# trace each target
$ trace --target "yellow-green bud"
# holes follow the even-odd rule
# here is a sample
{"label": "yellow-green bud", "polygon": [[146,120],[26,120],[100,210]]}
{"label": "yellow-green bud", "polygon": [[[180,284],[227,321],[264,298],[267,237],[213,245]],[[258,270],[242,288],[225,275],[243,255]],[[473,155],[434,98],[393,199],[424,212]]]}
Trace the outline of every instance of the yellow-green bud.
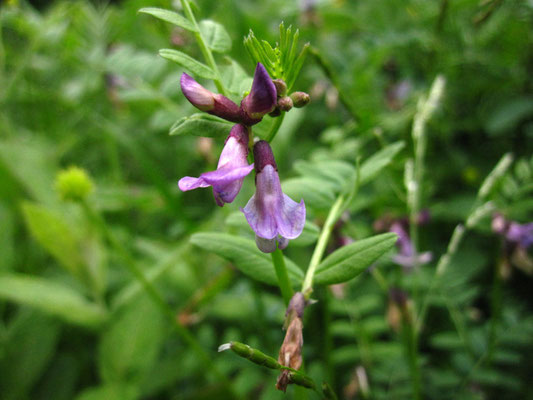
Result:
{"label": "yellow-green bud", "polygon": [[81,202],[86,199],[93,190],[94,186],[91,179],[84,169],[74,166],[68,168],[59,172],[56,178],[55,187],[62,200],[67,201]]}
{"label": "yellow-green bud", "polygon": [[310,102],[310,95],[304,92],[293,92],[290,96],[293,102],[294,107],[299,108],[303,107],[306,105]]}

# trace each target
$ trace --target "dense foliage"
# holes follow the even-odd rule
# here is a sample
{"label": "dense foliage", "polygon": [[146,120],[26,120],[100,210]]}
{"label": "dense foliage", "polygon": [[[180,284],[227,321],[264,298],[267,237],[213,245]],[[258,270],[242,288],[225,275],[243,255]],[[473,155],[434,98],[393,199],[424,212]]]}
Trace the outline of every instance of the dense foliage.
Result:
{"label": "dense foliage", "polygon": [[[25,1],[10,0],[0,5],[0,399],[248,399],[315,398],[372,399],[530,399],[533,344],[532,278],[533,210],[533,2],[524,0],[355,1],[341,0],[199,1],[129,0],[111,4],[86,1],[55,1],[36,9]],[[257,138],[271,140],[284,192],[296,201],[304,199],[308,217],[302,234],[284,249],[289,289],[300,290],[309,264],[316,266],[312,298],[303,315],[303,375],[296,374],[286,393],[276,390],[277,360],[261,361],[262,366],[233,353],[216,351],[221,343],[242,342],[276,359],[284,340],[285,290],[270,257],[256,249],[253,233],[240,210],[255,192],[254,179],[248,177],[234,203],[218,208],[209,189],[180,192],[177,179],[215,169],[231,124],[195,110],[180,91],[180,75],[186,71],[214,92],[222,92],[237,103],[248,93],[257,61],[262,61],[272,78],[284,78],[291,90],[309,93],[312,102],[276,118],[267,116],[252,128]],[[219,71],[215,74],[197,37],[202,37]],[[182,5],[191,5],[200,30],[196,31]],[[256,51],[263,39],[272,45],[263,56]],[[305,388],[308,377],[318,385],[316,393]],[[146,6],[176,11],[170,15]],[[322,242],[324,253],[312,258]],[[320,390],[323,381],[333,390]]]}

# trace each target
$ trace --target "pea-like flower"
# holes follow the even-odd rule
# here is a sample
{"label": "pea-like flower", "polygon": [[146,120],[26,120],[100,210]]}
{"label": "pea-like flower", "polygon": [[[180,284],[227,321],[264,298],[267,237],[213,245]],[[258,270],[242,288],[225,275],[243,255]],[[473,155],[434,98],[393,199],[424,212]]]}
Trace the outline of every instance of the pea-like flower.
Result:
{"label": "pea-like flower", "polygon": [[244,209],[240,208],[256,235],[256,244],[261,251],[268,253],[275,251],[277,245],[281,250],[288,245],[288,240],[298,237],[301,233],[305,224],[306,212],[304,201],[297,203],[282,192],[277,168],[271,148],[267,141],[259,141],[254,146],[254,155],[256,175],[256,192],[249,201]]}
{"label": "pea-like flower", "polygon": [[247,160],[249,135],[247,127],[238,123],[231,130],[219,159],[217,170],[204,173],[197,178],[187,176],[181,179],[178,184],[179,188],[183,191],[212,186],[215,200],[218,205],[222,206],[226,203],[231,203],[240,191],[244,179],[253,169],[253,164],[249,165]]}
{"label": "pea-like flower", "polygon": [[411,270],[414,266],[429,263],[432,259],[432,253],[430,252],[415,253],[414,247],[406,228],[400,221],[393,223],[388,231],[398,234],[398,239],[396,243],[399,250],[398,254],[393,257],[393,261],[401,266],[406,270]]}

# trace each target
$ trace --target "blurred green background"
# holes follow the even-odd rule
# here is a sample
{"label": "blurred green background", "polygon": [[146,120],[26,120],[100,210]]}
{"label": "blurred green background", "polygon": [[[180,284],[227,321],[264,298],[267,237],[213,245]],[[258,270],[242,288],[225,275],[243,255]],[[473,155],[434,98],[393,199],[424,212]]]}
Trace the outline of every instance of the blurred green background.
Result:
{"label": "blurred green background", "polygon": [[[12,0],[0,5],[0,399],[204,399],[232,398],[227,382],[240,397],[253,399],[314,398],[291,387],[285,396],[274,388],[275,374],[227,353],[216,354],[217,345],[238,339],[275,356],[283,339],[282,325],[284,308],[278,289],[249,279],[224,260],[189,243],[190,234],[201,231],[223,231],[251,237],[251,231],[236,220],[235,214],[254,192],[253,179],[248,179],[235,202],[219,210],[209,189],[180,193],[176,180],[214,168],[224,141],[167,134],[173,122],[195,111],[178,89],[182,68],[157,56],[159,48],[175,48],[203,60],[192,34],[137,11],[146,6],[180,10],[178,1],[128,0],[118,2],[44,1],[29,2]],[[422,206],[429,209],[433,219],[421,230],[421,249],[432,250],[436,258],[445,251],[452,229],[467,216],[480,184],[504,153],[512,152],[516,161],[489,196],[500,212],[521,223],[533,221],[533,29],[532,0],[400,0],[380,1],[319,0],[221,1],[197,0],[194,9],[197,19],[212,19],[224,25],[234,43],[229,54],[216,56],[220,69],[229,68],[231,57],[251,76],[254,67],[241,42],[251,28],[257,37],[275,43],[280,22],[299,28],[301,42],[310,42],[334,73],[329,78],[314,56],[309,55],[294,89],[309,92],[312,100],[308,107],[290,112],[273,144],[282,179],[293,179],[295,197],[303,193],[294,180],[305,173],[304,161],[366,159],[387,144],[403,141],[406,145],[386,170],[361,190],[339,234],[356,239],[371,235],[373,221],[387,213],[400,218],[407,213],[403,179],[405,159],[412,157],[411,126],[417,103],[439,73],[447,79],[444,100],[428,126],[428,147]],[[425,399],[532,399],[533,312],[531,259],[506,261],[503,241],[492,233],[488,217],[464,241],[432,303],[420,346]],[[304,323],[306,370],[311,376],[331,382],[341,398],[409,399],[411,388],[400,336],[387,321],[388,296],[368,273],[347,285],[341,298],[322,288]],[[148,277],[225,379],[211,371],[123,265],[128,258]],[[77,204],[62,201],[56,187],[57,172],[72,165],[85,169],[95,187],[88,200],[94,219]],[[424,292],[435,262],[408,276],[388,260],[378,265],[391,286]],[[321,226],[334,197],[327,187],[312,187],[305,198],[311,221]],[[289,246],[287,253],[301,267],[309,261],[312,240]],[[366,392],[355,369],[364,366],[370,389]]]}

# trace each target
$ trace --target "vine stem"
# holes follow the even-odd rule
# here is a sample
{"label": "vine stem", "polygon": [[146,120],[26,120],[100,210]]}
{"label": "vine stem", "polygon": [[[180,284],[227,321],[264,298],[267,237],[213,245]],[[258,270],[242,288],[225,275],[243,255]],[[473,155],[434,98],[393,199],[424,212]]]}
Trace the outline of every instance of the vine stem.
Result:
{"label": "vine stem", "polygon": [[216,63],[213,55],[211,51],[207,45],[202,35],[195,17],[193,13],[188,0],[181,0],[181,4],[183,9],[186,16],[195,27],[197,32],[194,32],[195,38],[206,61],[209,66],[213,71],[216,77],[214,80],[215,85],[218,91],[225,96],[228,96],[228,93],[222,82],[220,73]]}
{"label": "vine stem", "polygon": [[284,258],[283,253],[280,249],[276,249],[271,255],[277,278],[280,289],[286,305],[288,305],[290,301],[293,296],[293,291],[289,277]]}
{"label": "vine stem", "polygon": [[345,195],[340,195],[331,208],[320,234],[318,241],[311,258],[302,286],[302,292],[306,298],[309,298],[312,291],[312,286],[314,275],[324,253],[332,231],[337,219],[340,214],[345,202]]}
{"label": "vine stem", "polygon": [[168,317],[176,331],[181,338],[196,354],[203,362],[208,370],[212,372],[217,378],[221,382],[226,386],[229,391],[233,394],[234,398],[238,398],[236,393],[228,382],[225,376],[217,369],[208,355],[193,335],[177,319],[174,310],[168,305],[152,283],[147,279],[137,265],[135,261],[129,253],[116,238],[108,228],[102,216],[93,210],[87,202],[83,201],[81,205],[86,215],[99,229],[104,237],[118,253],[123,260],[126,267],[161,311],[162,313]]}

